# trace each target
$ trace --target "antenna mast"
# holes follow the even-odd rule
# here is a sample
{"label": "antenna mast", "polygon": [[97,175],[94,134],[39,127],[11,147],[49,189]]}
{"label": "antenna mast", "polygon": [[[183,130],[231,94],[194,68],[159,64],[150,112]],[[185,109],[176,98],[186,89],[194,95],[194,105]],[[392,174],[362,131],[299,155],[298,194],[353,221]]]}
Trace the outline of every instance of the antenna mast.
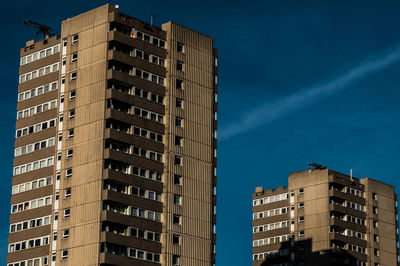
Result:
{"label": "antenna mast", "polygon": [[31,27],[37,28],[38,30],[36,33],[36,35],[42,34],[42,39],[46,40],[53,36],[54,36],[54,34],[50,32],[52,31],[51,27],[46,25],[40,24],[36,22],[30,20],[26,20],[25,22],[24,20],[24,24]]}
{"label": "antenna mast", "polygon": [[151,23],[150,23],[153,27],[154,18],[158,15],[152,14],[150,20]]}

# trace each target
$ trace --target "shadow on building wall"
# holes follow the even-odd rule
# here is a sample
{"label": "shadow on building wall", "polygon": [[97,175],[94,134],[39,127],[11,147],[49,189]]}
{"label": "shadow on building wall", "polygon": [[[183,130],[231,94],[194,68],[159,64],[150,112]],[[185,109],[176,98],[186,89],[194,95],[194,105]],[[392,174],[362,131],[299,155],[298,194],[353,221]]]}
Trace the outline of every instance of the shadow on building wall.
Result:
{"label": "shadow on building wall", "polygon": [[308,266],[323,266],[327,265],[329,266],[352,265],[356,266],[360,265],[357,259],[353,255],[349,254],[346,250],[334,248],[315,252],[312,251],[312,239],[304,239],[306,240],[296,241],[292,240],[290,241],[282,242],[278,252],[269,254],[261,266],[284,265],[292,266],[293,265],[299,266],[303,265]]}

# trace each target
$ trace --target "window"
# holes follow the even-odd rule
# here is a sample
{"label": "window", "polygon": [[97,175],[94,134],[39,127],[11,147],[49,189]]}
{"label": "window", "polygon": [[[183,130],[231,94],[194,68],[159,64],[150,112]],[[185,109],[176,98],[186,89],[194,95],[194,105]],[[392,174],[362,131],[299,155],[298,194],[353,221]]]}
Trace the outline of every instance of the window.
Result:
{"label": "window", "polygon": [[65,193],[65,198],[67,198],[71,197],[71,188],[66,188]]}
{"label": "window", "polygon": [[31,107],[24,110],[19,111],[17,114],[17,119],[20,119],[37,114],[57,107],[57,102],[56,100],[48,102],[42,104]]}
{"label": "window", "polygon": [[373,223],[373,228],[378,228],[378,221],[374,220]]}
{"label": "window", "polygon": [[64,219],[71,217],[70,216],[70,209],[65,209],[64,212]]}
{"label": "window", "polygon": [[173,244],[176,245],[180,245],[181,244],[180,237],[179,235],[173,234]]}
{"label": "window", "polygon": [[299,223],[303,223],[304,221],[304,216],[300,216],[299,219]]}
{"label": "window", "polygon": [[73,81],[71,80],[76,80],[77,76],[77,72],[72,72],[70,75],[70,80]]}
{"label": "window", "polygon": [[182,176],[178,175],[174,175],[174,184],[177,185],[182,185]]}
{"label": "window", "polygon": [[77,53],[73,53],[71,56],[71,62],[73,62],[77,61],[78,57]]}
{"label": "window", "polygon": [[373,234],[375,235],[373,236],[374,242],[379,242],[379,238],[377,234]]}
{"label": "window", "polygon": [[73,138],[74,136],[74,129],[72,128],[73,129],[69,129],[68,132],[68,138]]}
{"label": "window", "polygon": [[300,202],[298,205],[298,209],[300,209],[304,208],[304,202]]}
{"label": "window", "polygon": [[302,231],[299,231],[299,237],[304,237],[304,230],[300,230]]}
{"label": "window", "polygon": [[175,165],[182,165],[182,156],[176,155],[175,156],[175,161],[174,159]]}
{"label": "window", "polygon": [[182,71],[183,71],[184,63],[180,61],[177,61],[177,67],[176,65],[177,69],[177,70]]}
{"label": "window", "polygon": [[177,116],[175,120],[176,126],[177,127],[182,127],[183,125],[183,118],[178,117]]}
{"label": "window", "polygon": [[68,258],[68,250],[62,250],[61,255],[61,259],[65,260],[66,259]]}
{"label": "window", "polygon": [[180,265],[180,256],[176,255],[173,255],[172,258],[172,265]]}
{"label": "window", "polygon": [[298,195],[303,195],[304,193],[304,188],[300,188],[298,191]]}
{"label": "window", "polygon": [[72,36],[72,43],[74,43],[78,42],[79,37],[78,34],[76,34]]}
{"label": "window", "polygon": [[63,234],[62,238],[65,239],[67,239],[69,236],[69,229],[65,229],[64,231],[63,229]]}
{"label": "window", "polygon": [[177,52],[179,52],[183,53],[184,51],[184,44],[183,43],[179,43],[178,41],[177,46]]}
{"label": "window", "polygon": [[373,207],[373,214],[378,214],[378,208],[377,207]]}
{"label": "window", "polygon": [[181,223],[181,216],[176,214],[174,214],[173,217],[173,224],[175,224],[180,225]]}
{"label": "window", "polygon": [[175,136],[175,146],[183,146],[183,137],[177,136]]}
{"label": "window", "polygon": [[379,256],[379,249],[374,248],[374,256]]}
{"label": "window", "polygon": [[73,157],[73,149],[69,149],[68,151],[67,149],[67,159],[68,159]]}
{"label": "window", "polygon": [[175,194],[174,197],[174,204],[179,205],[181,205],[181,196]]}
{"label": "window", "polygon": [[373,200],[377,200],[377,193],[373,192],[372,191],[372,196]]}
{"label": "window", "polygon": [[69,92],[69,98],[70,100],[75,99],[76,95],[76,90],[73,90]]}
{"label": "window", "polygon": [[68,117],[69,119],[73,119],[75,116],[75,109],[73,109],[69,111]]}
{"label": "window", "polygon": [[68,169],[66,169],[66,178],[68,178],[72,176],[72,169],[70,168]]}
{"label": "window", "polygon": [[183,100],[179,98],[176,98],[176,107],[179,108],[183,108]]}
{"label": "window", "polygon": [[177,79],[176,80],[176,89],[183,89],[183,80]]}

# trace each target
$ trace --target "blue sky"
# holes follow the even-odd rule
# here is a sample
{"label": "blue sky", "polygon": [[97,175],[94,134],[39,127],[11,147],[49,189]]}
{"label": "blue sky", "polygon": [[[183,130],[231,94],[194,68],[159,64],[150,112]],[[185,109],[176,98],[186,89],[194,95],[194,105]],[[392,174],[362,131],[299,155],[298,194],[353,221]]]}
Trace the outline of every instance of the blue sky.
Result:
{"label": "blue sky", "polygon": [[[123,12],[148,22],[154,13],[156,25],[171,20],[215,38],[215,45],[219,50],[219,133],[220,139],[218,153],[217,260],[217,265],[251,265],[251,194],[256,186],[268,188],[285,185],[290,172],[306,168],[308,162],[314,161],[347,174],[352,167],[354,176],[375,178],[400,188],[397,170],[399,165],[400,135],[400,66],[399,1],[200,1],[191,3],[187,1],[118,1],[109,3],[118,4]],[[1,50],[0,77],[3,90],[0,107],[1,124],[0,139],[1,167],[0,204],[0,253],[0,264],[4,265],[7,241],[14,130],[15,126],[19,47],[24,47],[25,41],[34,38],[35,31],[21,24],[26,18],[52,26],[57,34],[60,30],[60,21],[106,3],[102,1],[67,1],[61,2],[20,0],[3,5],[5,12],[0,18],[2,36],[0,40]]]}

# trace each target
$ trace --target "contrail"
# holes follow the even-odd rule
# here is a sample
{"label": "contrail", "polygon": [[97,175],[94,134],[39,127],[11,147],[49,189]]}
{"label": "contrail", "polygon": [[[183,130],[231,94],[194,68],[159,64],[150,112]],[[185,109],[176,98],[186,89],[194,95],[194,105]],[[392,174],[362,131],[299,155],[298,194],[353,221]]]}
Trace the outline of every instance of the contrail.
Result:
{"label": "contrail", "polygon": [[400,59],[400,45],[384,55],[377,58],[371,58],[354,67],[342,75],[322,84],[309,87],[300,90],[300,91],[280,100],[260,106],[243,114],[239,119],[221,130],[220,140],[224,140],[245,132],[272,122],[277,119],[288,115],[299,109],[319,101],[336,94],[358,80],[383,69],[399,61]]}

